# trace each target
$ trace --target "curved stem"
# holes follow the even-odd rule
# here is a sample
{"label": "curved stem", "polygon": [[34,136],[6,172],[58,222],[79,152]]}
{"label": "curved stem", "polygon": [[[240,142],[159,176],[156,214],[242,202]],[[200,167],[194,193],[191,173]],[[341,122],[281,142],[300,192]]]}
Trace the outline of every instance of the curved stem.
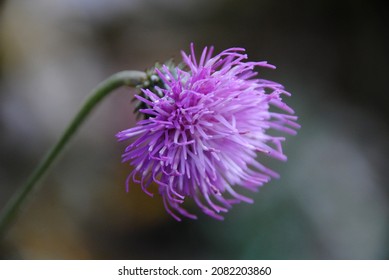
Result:
{"label": "curved stem", "polygon": [[58,141],[48,152],[30,176],[26,182],[11,198],[5,206],[0,215],[0,237],[3,235],[8,225],[16,215],[21,206],[38,181],[42,178],[74,134],[95,106],[107,95],[114,90],[122,86],[127,86],[134,87],[141,84],[146,79],[146,75],[144,72],[136,71],[124,71],[115,74],[99,84],[91,94],[72,121],[70,123]]}

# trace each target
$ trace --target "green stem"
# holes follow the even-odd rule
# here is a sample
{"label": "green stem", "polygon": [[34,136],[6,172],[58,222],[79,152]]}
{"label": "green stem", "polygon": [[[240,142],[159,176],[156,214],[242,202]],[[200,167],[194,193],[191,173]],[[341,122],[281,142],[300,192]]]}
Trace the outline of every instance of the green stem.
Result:
{"label": "green stem", "polygon": [[51,148],[30,176],[26,182],[10,199],[0,214],[0,237],[2,236],[10,223],[14,219],[23,203],[25,202],[28,195],[32,191],[34,187],[47,171],[83,122],[97,104],[112,91],[122,86],[127,86],[134,87],[143,83],[146,78],[146,74],[144,72],[136,71],[124,71],[115,74],[108,78],[97,86],[93,91],[80,110],[65,130],[63,134],[56,144]]}

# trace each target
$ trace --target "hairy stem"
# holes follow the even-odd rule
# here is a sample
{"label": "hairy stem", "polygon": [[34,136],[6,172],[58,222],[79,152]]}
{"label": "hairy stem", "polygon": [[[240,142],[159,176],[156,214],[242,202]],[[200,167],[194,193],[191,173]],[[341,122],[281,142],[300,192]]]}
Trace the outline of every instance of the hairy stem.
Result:
{"label": "hairy stem", "polygon": [[110,93],[114,90],[122,86],[126,86],[135,87],[143,83],[146,78],[146,74],[144,72],[136,71],[124,71],[115,74],[103,81],[94,89],[72,121],[69,124],[58,141],[48,152],[43,158],[22,187],[11,197],[0,214],[0,237],[2,236],[10,223],[16,216],[20,208],[26,200],[26,199],[39,181],[47,172],[66,145],[73,136],[77,130],[85,120],[87,116],[91,113],[92,109]]}

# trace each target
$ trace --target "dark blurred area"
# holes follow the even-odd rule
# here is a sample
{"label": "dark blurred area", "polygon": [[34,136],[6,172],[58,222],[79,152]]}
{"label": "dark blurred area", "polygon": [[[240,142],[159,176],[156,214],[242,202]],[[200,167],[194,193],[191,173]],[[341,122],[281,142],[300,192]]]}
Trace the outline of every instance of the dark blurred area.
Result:
{"label": "dark blurred area", "polygon": [[281,173],[281,179],[272,181],[254,195],[255,203],[238,205],[225,215],[225,222],[215,221],[193,209],[200,216],[197,221],[188,220],[178,223],[166,213],[159,197],[150,198],[135,185],[125,193],[125,179],[131,168],[119,161],[125,144],[116,142],[114,134],[135,124],[134,106],[131,102],[133,91],[121,88],[96,109],[51,172],[42,182],[8,232],[0,248],[0,258],[8,259],[389,259],[389,186],[387,162],[389,137],[388,82],[389,67],[388,12],[382,1],[325,1],[173,0],[72,0],[62,1],[40,0],[8,0],[0,3],[0,209],[24,181],[46,151],[57,139],[90,91],[97,84],[111,74],[126,69],[143,70],[172,58],[179,62],[181,49],[188,51],[190,42],[194,42],[198,52],[205,46],[214,45],[217,51],[236,46],[245,47],[251,60],[266,60],[277,66],[277,70],[260,70],[262,77],[280,82],[293,94],[286,102],[296,110],[302,128],[296,137],[289,137],[284,150],[289,159],[287,163],[269,161],[269,165]]}

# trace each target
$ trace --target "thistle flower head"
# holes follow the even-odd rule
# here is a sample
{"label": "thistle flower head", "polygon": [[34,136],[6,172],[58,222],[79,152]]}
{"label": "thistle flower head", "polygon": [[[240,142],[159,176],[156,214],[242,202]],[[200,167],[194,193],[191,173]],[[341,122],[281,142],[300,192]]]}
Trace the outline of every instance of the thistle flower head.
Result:
{"label": "thistle flower head", "polygon": [[247,56],[242,48],[231,48],[213,56],[213,48],[205,48],[197,61],[192,43],[190,55],[182,52],[184,67],[172,67],[164,66],[155,68],[155,74],[160,83],[156,86],[143,88],[136,98],[143,104],[139,111],[149,117],[138,122],[136,126],[117,133],[118,140],[122,141],[131,139],[132,143],[126,149],[122,156],[123,162],[128,162],[134,167],[127,180],[127,188],[131,181],[139,183],[146,194],[153,195],[149,190],[151,183],[156,183],[166,209],[177,221],[182,216],[195,219],[196,216],[186,211],[182,204],[187,197],[191,197],[203,212],[216,219],[223,219],[222,213],[228,211],[233,204],[241,201],[252,203],[252,199],[237,192],[236,188],[244,188],[254,192],[273,177],[278,177],[277,173],[267,168],[256,159],[259,153],[283,161],[287,160],[281,148],[284,137],[270,135],[268,131],[277,131],[294,135],[299,127],[292,109],[283,102],[282,97],[290,95],[281,84],[257,78],[256,67],[276,68],[266,62],[246,62]]}

